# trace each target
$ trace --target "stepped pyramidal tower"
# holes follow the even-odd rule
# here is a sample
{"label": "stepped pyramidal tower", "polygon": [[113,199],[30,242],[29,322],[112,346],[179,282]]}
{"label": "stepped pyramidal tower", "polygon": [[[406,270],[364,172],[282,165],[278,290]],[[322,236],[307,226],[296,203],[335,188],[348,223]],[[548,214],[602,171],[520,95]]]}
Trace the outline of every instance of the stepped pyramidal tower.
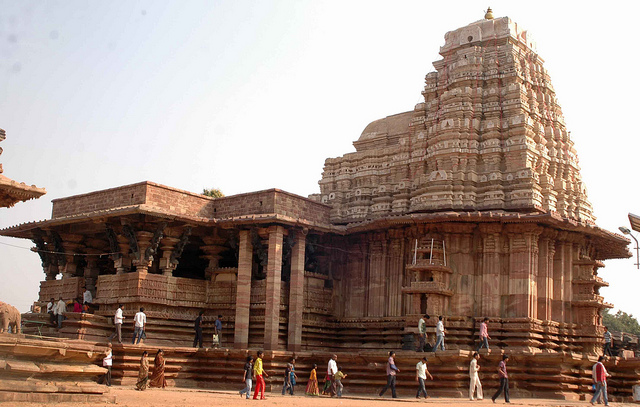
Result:
{"label": "stepped pyramidal tower", "polygon": [[390,116],[370,123],[355,144],[356,152],[326,161],[321,182],[321,201],[332,206],[332,221],[345,223],[397,214],[427,211],[483,211],[554,212],[566,219],[590,223],[595,220],[579,170],[578,160],[548,73],[530,35],[507,17],[495,19],[488,12],[486,18],[445,34],[445,45],[440,50],[441,60],[434,62],[435,71],[426,76],[423,102],[416,105],[414,110]]}

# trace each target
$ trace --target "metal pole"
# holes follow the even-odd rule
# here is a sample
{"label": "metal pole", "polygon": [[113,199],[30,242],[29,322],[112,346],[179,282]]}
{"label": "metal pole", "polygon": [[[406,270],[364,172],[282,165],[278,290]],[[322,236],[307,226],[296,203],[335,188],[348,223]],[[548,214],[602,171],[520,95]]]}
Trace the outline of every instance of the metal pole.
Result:
{"label": "metal pole", "polygon": [[639,270],[640,268],[640,247],[638,243],[638,241],[630,232],[629,235],[633,238],[636,243],[636,259],[637,263],[635,264]]}
{"label": "metal pole", "polygon": [[432,264],[432,259],[433,247],[434,241],[433,237],[431,242],[430,257],[430,264]]}
{"label": "metal pole", "polygon": [[444,266],[446,267],[447,263],[446,265],[446,251],[445,240],[443,240],[443,252]]}
{"label": "metal pole", "polygon": [[414,266],[417,262],[417,254],[418,242],[416,238],[415,241],[415,246],[413,260],[413,264]]}

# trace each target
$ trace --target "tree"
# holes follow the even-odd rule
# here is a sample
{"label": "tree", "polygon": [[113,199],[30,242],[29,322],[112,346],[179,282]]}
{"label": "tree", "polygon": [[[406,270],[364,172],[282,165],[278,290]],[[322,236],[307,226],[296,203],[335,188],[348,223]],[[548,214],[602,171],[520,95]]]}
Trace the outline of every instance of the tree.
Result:
{"label": "tree", "polygon": [[613,315],[609,313],[609,309],[605,309],[602,314],[603,320],[603,325],[608,327],[609,331],[623,332],[632,334],[636,335],[640,335],[640,325],[637,320],[632,314],[628,314],[620,310]]}
{"label": "tree", "polygon": [[208,189],[204,188],[202,194],[203,195],[215,198],[220,198],[225,196],[223,192],[219,189],[215,188]]}

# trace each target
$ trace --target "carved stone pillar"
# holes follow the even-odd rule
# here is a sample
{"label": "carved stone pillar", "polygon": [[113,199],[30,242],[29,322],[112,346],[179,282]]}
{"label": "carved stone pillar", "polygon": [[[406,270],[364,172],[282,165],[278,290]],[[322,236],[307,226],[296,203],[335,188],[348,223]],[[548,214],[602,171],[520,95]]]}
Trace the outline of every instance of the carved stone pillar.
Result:
{"label": "carved stone pillar", "polygon": [[205,244],[201,249],[206,253],[202,257],[207,259],[209,263],[205,271],[205,278],[211,280],[212,282],[216,279],[214,273],[219,267],[219,261],[221,258],[220,253],[226,250],[226,247],[223,246],[225,239],[221,238],[217,236],[212,236],[202,237]]}
{"label": "carved stone pillar", "polygon": [[306,236],[300,232],[296,232],[295,243],[291,253],[291,271],[289,291],[290,291],[289,302],[288,335],[288,350],[293,351],[300,351],[302,346],[303,310],[304,312],[304,270],[305,258]]}
{"label": "carved stone pillar", "polygon": [[130,248],[129,241],[126,237],[118,235],[117,238],[117,243],[121,253],[112,257],[114,262],[114,266],[116,270],[116,275],[124,274],[126,270],[130,270],[131,266]]}
{"label": "carved stone pillar", "polygon": [[241,230],[239,233],[239,246],[238,269],[236,292],[236,311],[234,331],[234,347],[244,349],[248,347],[250,307],[252,267],[253,261],[253,249],[249,230]]}
{"label": "carved stone pillar", "polygon": [[553,285],[553,269],[555,249],[555,238],[556,232],[546,229],[540,239],[539,246],[539,258],[538,289],[538,306],[537,318],[546,321],[552,320],[552,300],[554,296]]}
{"label": "carved stone pillar", "polygon": [[266,284],[265,332],[264,337],[264,343],[265,349],[274,350],[278,348],[278,343],[281,296],[281,279],[282,257],[284,228],[281,226],[271,226],[268,230],[269,235],[268,258]]}
{"label": "carved stone pillar", "polygon": [[146,257],[146,250],[152,246],[152,239],[154,235],[153,233],[145,231],[137,231],[136,234],[139,252],[137,257],[133,259],[132,263],[136,268],[136,272],[143,273],[147,273],[153,262],[153,257]]}
{"label": "carved stone pillar", "polygon": [[45,276],[45,280],[48,281],[56,280],[57,275],[59,272],[58,266],[53,264],[49,264],[44,268]]}
{"label": "carved stone pillar", "polygon": [[403,281],[404,259],[403,231],[390,231],[390,242],[388,246],[388,289],[388,299],[386,315],[391,316],[402,316],[402,293]]}
{"label": "carved stone pillar", "polygon": [[[86,256],[87,265],[85,266],[84,273],[85,286],[92,294],[95,298],[96,292],[96,285],[99,272],[98,265],[98,257],[94,255],[89,255],[91,256]],[[88,250],[88,254],[93,254],[98,253],[98,251],[92,250]]]}
{"label": "carved stone pillar", "polygon": [[[552,319],[557,322],[565,322],[564,307],[564,290],[565,264],[566,242],[562,241],[557,241],[555,247],[555,255],[553,261],[553,288],[552,311]],[[563,232],[558,235],[558,240],[562,239],[567,234]]]}
{"label": "carved stone pillar", "polygon": [[385,290],[387,282],[385,278],[386,242],[383,241],[381,236],[376,236],[378,239],[369,242],[368,247],[368,272],[366,284],[367,284],[366,296],[367,300],[366,309],[366,316],[373,317],[380,317],[384,315],[384,301],[380,301],[385,297]]}
{"label": "carved stone pillar", "polygon": [[162,250],[162,256],[159,260],[159,267],[163,275],[168,276],[172,276],[177,264],[172,263],[171,258],[174,249],[176,245],[181,239],[170,237],[164,237],[161,241],[160,249]]}
{"label": "carved stone pillar", "polygon": [[505,317],[532,318],[537,318],[537,289],[538,255],[538,238],[542,231],[542,227],[531,225],[508,225],[507,229],[509,240],[509,289],[505,312]]}
{"label": "carved stone pillar", "polygon": [[78,257],[73,255],[79,252],[79,248],[83,246],[80,243],[84,237],[81,235],[69,234],[65,234],[60,236],[62,240],[62,246],[65,254],[64,255],[65,260],[64,264],[60,270],[62,274],[62,278],[64,279],[76,276],[77,269],[76,258]]}
{"label": "carved stone pillar", "polygon": [[478,277],[480,289],[480,295],[479,293],[481,315],[489,317],[501,317],[501,296],[502,292],[501,281],[501,261],[500,256],[502,245],[501,236],[502,226],[498,224],[481,224],[479,228],[482,234],[482,273]]}

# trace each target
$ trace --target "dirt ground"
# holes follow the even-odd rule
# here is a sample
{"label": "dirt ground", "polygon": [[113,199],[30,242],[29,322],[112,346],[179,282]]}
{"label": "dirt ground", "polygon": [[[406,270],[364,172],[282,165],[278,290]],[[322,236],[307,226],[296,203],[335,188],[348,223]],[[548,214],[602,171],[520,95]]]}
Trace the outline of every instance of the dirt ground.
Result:
{"label": "dirt ground", "polygon": [[[229,407],[253,405],[266,407],[271,406],[286,407],[290,406],[301,407],[382,407],[401,406],[409,403],[418,404],[433,404],[453,407],[494,406],[490,398],[480,401],[471,401],[463,399],[443,398],[430,398],[426,400],[405,397],[392,400],[388,393],[385,398],[371,397],[345,397],[341,398],[293,396],[282,396],[278,393],[266,394],[267,400],[247,400],[236,392],[196,390],[175,388],[161,389],[151,389],[141,392],[137,391],[127,386],[113,386],[110,393],[116,396],[116,406],[129,407],[181,407],[221,405]],[[581,402],[539,399],[511,399],[511,406],[562,407],[589,406],[588,402]],[[56,407],[113,407],[115,404],[103,403],[56,403]],[[51,406],[40,403],[14,403],[10,406],[23,407],[36,407]],[[614,407],[627,405],[638,407],[640,404],[609,403]],[[499,399],[495,405],[504,404],[504,399]],[[9,403],[0,403],[2,407]]]}

